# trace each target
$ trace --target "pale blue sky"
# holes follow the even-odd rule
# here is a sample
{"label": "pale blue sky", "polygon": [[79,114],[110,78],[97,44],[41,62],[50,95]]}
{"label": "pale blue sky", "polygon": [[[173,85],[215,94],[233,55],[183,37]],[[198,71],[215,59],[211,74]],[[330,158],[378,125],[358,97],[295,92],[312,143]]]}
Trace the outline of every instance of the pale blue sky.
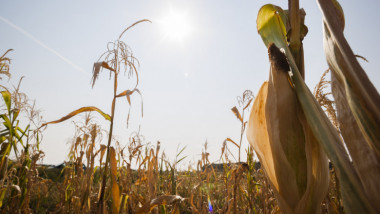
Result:
{"label": "pale blue sky", "polygon": [[[140,89],[143,95],[144,105],[144,118],[140,118],[140,98],[136,96],[132,97],[132,105],[130,127],[126,128],[126,120],[128,109],[127,101],[123,99],[118,101],[115,133],[124,145],[127,141],[128,136],[141,125],[141,132],[149,143],[161,140],[161,146],[172,160],[178,145],[186,146],[185,155],[189,155],[185,162],[198,159],[205,141],[208,140],[212,161],[218,160],[223,140],[228,137],[238,141],[240,133],[240,125],[230,110],[236,103],[236,96],[241,95],[244,90],[249,89],[256,93],[269,74],[269,66],[266,50],[256,30],[256,16],[260,7],[269,2],[287,8],[287,1],[222,1],[218,0],[168,1],[78,1],[71,0],[61,1],[1,1],[0,16],[0,54],[11,47],[15,50],[7,56],[12,57],[11,72],[13,76],[10,83],[16,84],[20,76],[25,76],[21,89],[32,99],[37,99],[37,106],[43,110],[44,119],[48,121],[57,119],[73,110],[83,106],[96,106],[109,113],[112,94],[112,81],[108,81],[108,73],[102,73],[93,90],[90,84],[93,64],[106,49],[107,42],[115,40],[125,27],[141,19],[150,19],[152,23],[143,23],[130,30],[124,38],[140,61]],[[370,78],[376,87],[380,88],[379,62],[377,53],[380,47],[378,40],[380,26],[378,21],[380,6],[376,0],[366,1],[341,1],[346,17],[346,26],[345,35],[355,53],[367,58],[370,63],[362,63]],[[306,23],[310,31],[304,41],[306,72],[306,82],[312,90],[327,66],[323,53],[321,13],[315,1],[300,1],[307,14]],[[74,127],[70,121],[57,125],[50,125],[45,132],[41,147],[45,152],[44,163],[61,163],[65,158],[68,151],[67,141],[73,135]],[[178,13],[185,13],[193,29],[181,42],[166,37],[160,21],[170,12],[171,8]],[[4,18],[31,35],[34,40],[10,25]],[[119,89],[124,91],[128,86],[128,81],[121,81]],[[99,118],[104,129],[108,129],[108,124]],[[248,145],[244,137],[244,149]]]}

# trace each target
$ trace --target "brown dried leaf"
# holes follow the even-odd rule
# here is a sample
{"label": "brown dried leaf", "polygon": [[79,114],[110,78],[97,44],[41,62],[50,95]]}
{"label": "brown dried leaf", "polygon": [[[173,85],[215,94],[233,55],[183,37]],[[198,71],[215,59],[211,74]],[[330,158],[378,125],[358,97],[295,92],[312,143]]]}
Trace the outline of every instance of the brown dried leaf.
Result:
{"label": "brown dried leaf", "polygon": [[243,110],[246,110],[250,105],[253,100],[253,98],[251,98],[244,108]]}
{"label": "brown dried leaf", "polygon": [[123,34],[130,29],[136,25],[143,22],[150,22],[151,24],[151,21],[147,19],[143,19],[141,20],[140,20],[134,23],[128,27],[120,34],[119,39],[120,40]]}
{"label": "brown dried leaf", "polygon": [[93,70],[93,74],[91,82],[92,82],[92,86],[93,88],[100,72],[102,67],[114,72],[116,72],[115,69],[114,69],[107,64],[109,63],[102,61],[104,62],[98,62],[94,63]]}
{"label": "brown dried leaf", "polygon": [[240,148],[240,146],[235,142],[231,139],[230,138],[226,138],[225,142],[226,141],[228,141],[232,143],[237,147]]}
{"label": "brown dried leaf", "polygon": [[352,159],[353,165],[360,179],[364,189],[369,198],[375,205],[377,201],[380,201],[380,182],[378,182],[380,178],[380,161],[374,150],[367,144],[365,139],[359,128],[350,108],[347,100],[343,84],[338,79],[335,73],[331,73],[332,91],[335,101],[337,112],[337,119],[340,125],[339,124],[340,131],[349,152]]}
{"label": "brown dried leaf", "polygon": [[[129,104],[130,105],[131,105],[130,96],[135,92],[136,92],[140,95],[141,99],[141,107],[142,117],[143,115],[143,101],[141,92],[139,91],[140,90],[136,88],[132,90],[126,90],[122,92],[115,96],[117,97],[121,97],[126,96],[127,100]],[[128,117],[129,119],[129,115],[128,113]]]}
{"label": "brown dried leaf", "polygon": [[235,105],[231,110],[232,110],[232,111],[239,120],[243,123],[243,119],[239,111],[236,107]]}
{"label": "brown dried leaf", "polygon": [[[356,173],[360,180],[361,186],[355,187],[359,194],[361,201],[353,201],[350,193],[345,194],[346,190],[342,189],[343,202],[348,212],[356,213],[359,212],[369,212],[373,209],[380,213],[380,192],[376,190],[380,188],[378,181],[380,178],[380,136],[379,132],[380,128],[380,95],[369,79],[367,75],[357,60],[357,55],[355,55],[345,38],[343,33],[344,27],[344,15],[341,7],[337,1],[318,0],[319,4],[323,14],[324,28],[323,26],[324,34],[323,42],[327,61],[331,70],[332,86],[332,93],[336,102],[337,116],[340,126],[340,130],[351,156]],[[362,189],[364,189],[364,193],[362,196]]]}
{"label": "brown dried leaf", "polygon": [[[341,17],[344,17],[342,9],[338,10],[331,1],[325,0],[319,0],[319,4],[321,8],[324,18],[324,47],[327,60],[331,69],[341,81],[344,87],[349,106],[361,131],[367,142],[376,152],[380,158],[380,135],[378,130],[380,130],[380,96],[376,89],[357,60],[355,55],[350,47],[343,34],[344,24]],[[378,210],[380,212],[380,204]]]}
{"label": "brown dried leaf", "polygon": [[137,210],[137,214],[150,212],[152,209],[159,205],[170,205],[179,203],[183,201],[185,199],[178,195],[163,195],[158,197],[157,197],[146,203],[139,209]]}

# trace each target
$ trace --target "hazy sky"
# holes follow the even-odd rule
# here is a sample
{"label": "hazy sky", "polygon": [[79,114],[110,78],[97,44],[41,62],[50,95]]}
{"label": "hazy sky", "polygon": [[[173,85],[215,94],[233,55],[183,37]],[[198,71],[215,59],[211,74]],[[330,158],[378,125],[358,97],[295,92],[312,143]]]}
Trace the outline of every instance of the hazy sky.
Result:
{"label": "hazy sky", "polygon": [[[76,1],[72,0],[60,1],[1,1],[0,14],[0,54],[11,48],[15,50],[7,55],[12,59],[10,84],[16,84],[21,76],[26,76],[20,88],[32,99],[36,99],[37,106],[41,109],[44,120],[49,121],[57,119],[82,106],[96,106],[109,113],[113,90],[108,72],[102,73],[93,90],[90,84],[93,64],[106,49],[107,42],[115,40],[126,27],[141,19],[150,19],[153,23],[142,23],[130,30],[124,38],[140,61],[140,83],[139,88],[143,95],[144,107],[144,118],[140,113],[140,96],[133,96],[130,125],[127,130],[126,121],[129,106],[126,99],[119,99],[117,105],[115,134],[122,144],[126,144],[129,136],[141,126],[141,132],[147,141],[155,144],[158,140],[170,159],[174,159],[178,145],[187,147],[184,154],[189,156],[184,162],[197,161],[207,138],[211,161],[217,160],[220,156],[223,140],[228,137],[238,141],[240,134],[240,124],[230,109],[237,104],[236,97],[248,88],[256,94],[261,85],[269,77],[269,66],[266,49],[257,33],[256,26],[256,16],[260,7],[268,2],[287,8],[287,1],[242,1],[200,0],[184,1]],[[345,35],[355,53],[367,58],[370,63],[361,63],[375,86],[380,89],[380,63],[378,59],[380,26],[378,21],[380,5],[376,0],[366,1],[341,1],[346,17]],[[306,72],[306,82],[312,90],[327,67],[322,46],[322,26],[321,13],[316,1],[300,1],[307,14],[306,24],[310,30],[304,41]],[[60,163],[65,159],[69,148],[67,143],[74,133],[73,120],[82,120],[80,116],[57,125],[49,125],[45,132],[41,148],[45,153],[44,163]],[[190,30],[180,40],[169,35],[163,22],[171,12],[185,16]],[[132,88],[131,82],[121,76],[119,91]],[[108,129],[108,123],[98,118],[104,129]],[[243,148],[247,147],[245,136]]]}

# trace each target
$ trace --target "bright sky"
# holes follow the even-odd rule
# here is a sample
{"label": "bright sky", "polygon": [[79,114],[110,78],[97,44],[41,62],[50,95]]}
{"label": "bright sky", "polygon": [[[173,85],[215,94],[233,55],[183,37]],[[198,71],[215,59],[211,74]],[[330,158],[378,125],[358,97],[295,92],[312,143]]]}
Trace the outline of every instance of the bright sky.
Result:
{"label": "bright sky", "polygon": [[[21,76],[25,76],[21,88],[31,99],[35,99],[46,121],[55,120],[82,106],[96,106],[109,113],[112,96],[112,81],[108,81],[108,72],[102,73],[93,90],[90,84],[93,64],[106,49],[107,42],[115,40],[126,27],[141,19],[150,19],[152,23],[143,23],[136,26],[127,33],[123,40],[132,47],[135,56],[140,60],[140,83],[139,88],[143,95],[145,117],[141,118],[140,96],[132,96],[130,127],[126,127],[128,105],[126,99],[120,99],[117,104],[115,134],[122,144],[126,144],[129,136],[141,126],[141,132],[147,141],[155,144],[158,140],[170,159],[174,160],[178,145],[187,147],[184,154],[190,156],[185,160],[186,164],[199,159],[206,138],[208,142],[208,150],[211,154],[210,160],[214,161],[219,158],[223,141],[227,136],[238,142],[240,134],[240,124],[230,109],[237,104],[236,97],[241,95],[245,89],[252,90],[256,95],[262,83],[269,77],[269,66],[266,49],[257,33],[256,26],[256,16],[260,7],[269,2],[287,8],[287,1],[222,1],[218,0],[168,1],[77,1],[73,0],[59,1],[0,1],[0,55],[10,48],[15,49],[7,56],[12,58],[11,71],[13,75],[9,83],[16,84]],[[380,82],[378,52],[380,48],[378,40],[380,29],[378,18],[380,6],[376,0],[360,1],[341,1],[346,17],[346,26],[345,35],[355,53],[367,58],[369,63],[361,63],[374,84],[379,90]],[[327,67],[323,52],[322,41],[322,26],[321,13],[316,1],[300,1],[307,14],[306,21],[309,31],[304,41],[306,72],[306,82],[312,90]],[[45,132],[41,148],[45,153],[44,163],[59,164],[65,159],[69,149],[67,142],[74,134],[73,120],[79,121],[81,116],[57,125],[49,125]],[[131,88],[130,82],[122,80],[119,87],[120,91]],[[98,118],[104,129],[108,129],[108,123]],[[247,142],[244,137],[243,147],[247,148]],[[168,24],[176,16],[178,21]],[[180,28],[180,32],[173,30]]]}

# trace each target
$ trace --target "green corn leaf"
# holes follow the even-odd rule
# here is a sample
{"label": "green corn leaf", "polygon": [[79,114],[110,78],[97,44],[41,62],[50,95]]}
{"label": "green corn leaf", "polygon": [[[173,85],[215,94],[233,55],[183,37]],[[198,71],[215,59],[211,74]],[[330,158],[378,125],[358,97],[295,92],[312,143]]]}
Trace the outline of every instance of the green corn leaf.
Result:
{"label": "green corn leaf", "polygon": [[2,207],[3,203],[3,202],[7,188],[2,188],[0,191],[0,209]]}
{"label": "green corn leaf", "polygon": [[340,180],[344,205],[351,213],[361,213],[359,212],[373,213],[374,211],[364,193],[357,174],[354,170],[351,164],[348,156],[344,148],[339,135],[323,111],[305,83],[297,67],[293,57],[287,45],[286,35],[284,32],[285,27],[284,22],[281,16],[282,10],[279,10],[278,7],[271,5],[265,5],[259,12],[257,24],[258,24],[258,30],[267,48],[272,42],[279,48],[283,48],[292,72],[290,76],[294,85],[294,89],[304,112],[306,119],[312,131],[318,142],[323,148],[329,158],[337,169],[337,174]]}
{"label": "green corn leaf", "polygon": [[2,96],[5,103],[7,107],[8,112],[10,112],[11,108],[11,93],[8,91],[1,91]]}
{"label": "green corn leaf", "polygon": [[257,29],[259,34],[260,34],[265,45],[268,47],[270,43],[275,43],[277,47],[282,48],[287,48],[286,33],[286,27],[283,20],[286,20],[284,12],[280,7],[271,4],[267,4],[262,7],[259,11],[257,19]]}
{"label": "green corn leaf", "polygon": [[4,121],[3,125],[8,129],[6,130],[10,130],[12,126],[11,122],[7,115],[3,114],[0,115],[0,116]]}

